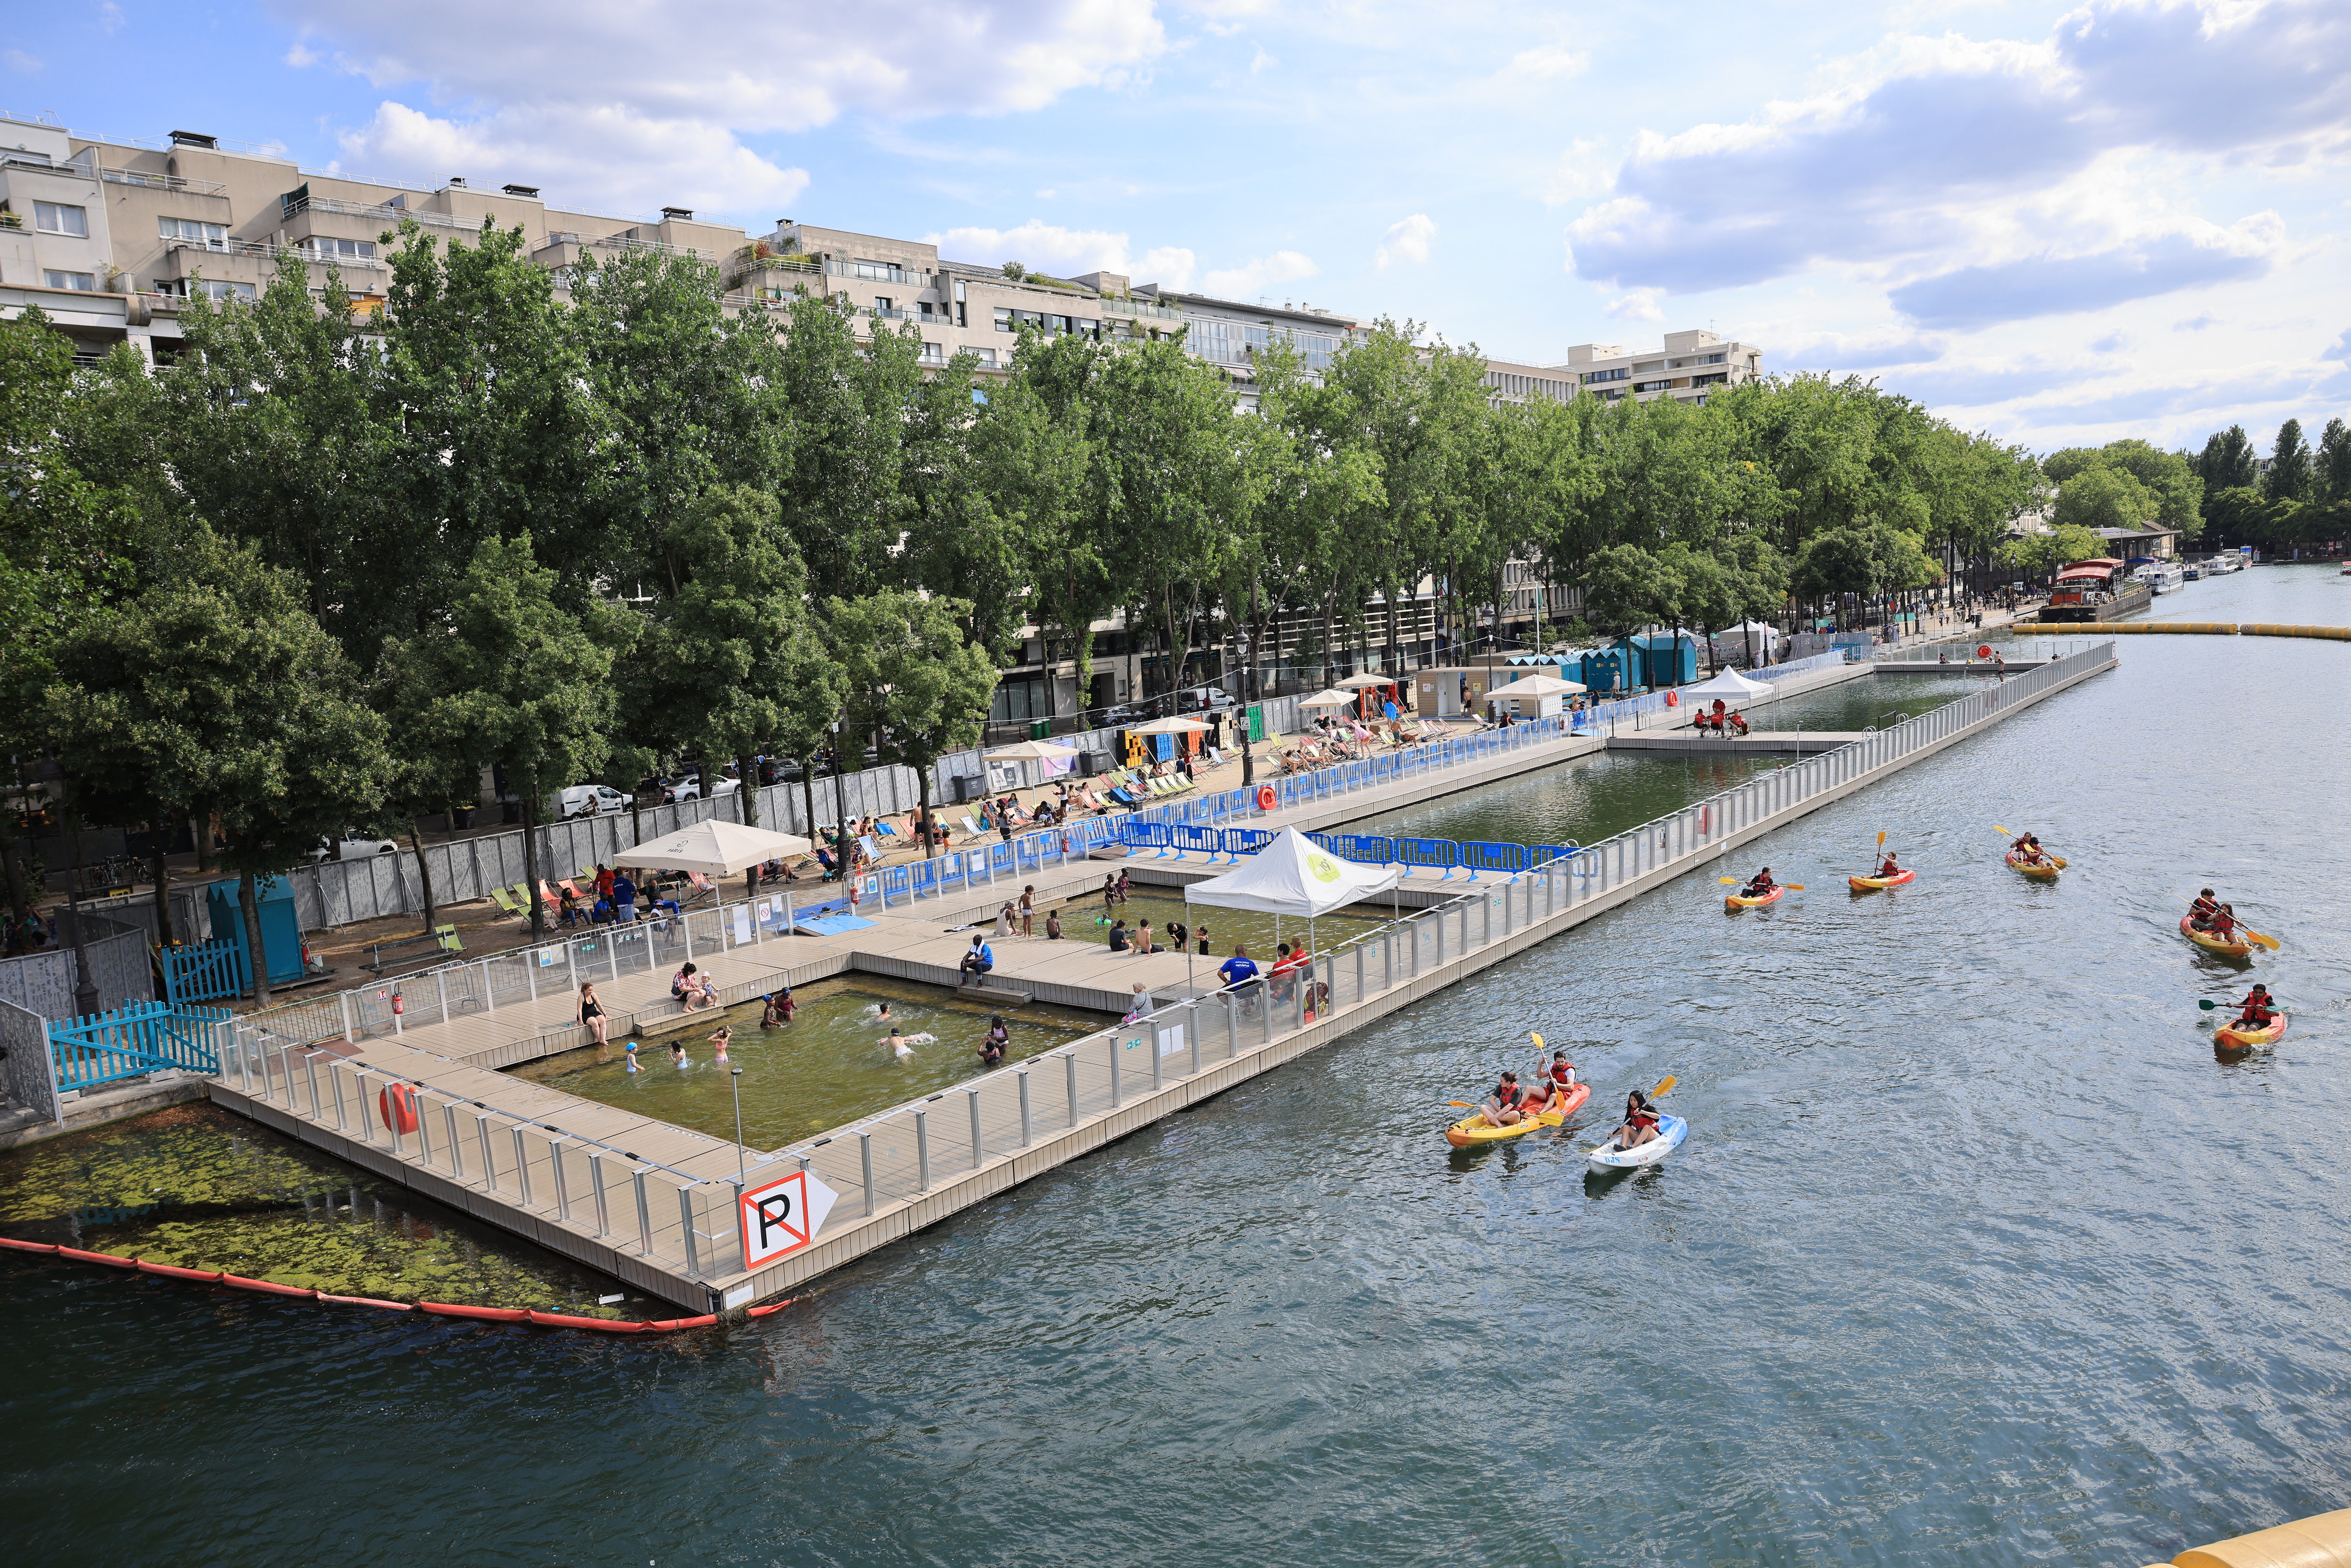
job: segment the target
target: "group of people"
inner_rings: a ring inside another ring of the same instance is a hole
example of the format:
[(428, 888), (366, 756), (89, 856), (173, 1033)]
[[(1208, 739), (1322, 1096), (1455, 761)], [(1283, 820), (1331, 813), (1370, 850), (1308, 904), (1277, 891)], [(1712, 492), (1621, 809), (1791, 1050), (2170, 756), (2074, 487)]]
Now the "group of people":
[(2189, 910), (2191, 929), (2210, 935), (2222, 942), (2234, 942), (2238, 923), (2230, 904), (2217, 902), (2213, 889), (2208, 887), (2201, 890)]
[[(1576, 1081), (1576, 1071), (1565, 1051), (1554, 1051), (1549, 1068), (1539, 1074), (1532, 1088), (1522, 1086), (1516, 1071), (1502, 1071), (1496, 1088), (1479, 1107), (1479, 1115), (1486, 1124), (1496, 1127), (1516, 1126), (1550, 1113), (1562, 1113)], [(1601, 1145), (1627, 1150), (1655, 1140), (1659, 1134), (1659, 1117), (1646, 1092), (1636, 1089), (1629, 1092), (1623, 1122)]]
[(2040, 867), (2049, 866), (2053, 862), (2033, 833), (2026, 832), (2014, 841), (2011, 848), (2021, 864)]
[(1711, 709), (1701, 707), (1695, 711), (1690, 727), (1702, 733), (1743, 737), (1750, 733), (1750, 726), (1742, 715), (1727, 709), (1725, 702), (1718, 698), (1713, 702)]
[(636, 920), (636, 909), (641, 888), (628, 873), (600, 863), (595, 867), (592, 881), (593, 899), (591, 904), (586, 891), (567, 879), (559, 889), (559, 923), (568, 928), (580, 925), (629, 924)]

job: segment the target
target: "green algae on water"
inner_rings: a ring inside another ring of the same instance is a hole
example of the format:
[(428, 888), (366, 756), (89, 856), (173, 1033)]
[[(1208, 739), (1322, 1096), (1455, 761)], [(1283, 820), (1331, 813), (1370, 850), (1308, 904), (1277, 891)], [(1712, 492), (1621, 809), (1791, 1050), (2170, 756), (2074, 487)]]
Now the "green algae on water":
[(516, 1308), (614, 1318), (641, 1317), (657, 1304), (639, 1299), (601, 1306), (597, 1297), (627, 1292), (607, 1278), (217, 1107), (193, 1103), (0, 1153), (0, 1233), (183, 1267), (220, 1270), (331, 1294)]

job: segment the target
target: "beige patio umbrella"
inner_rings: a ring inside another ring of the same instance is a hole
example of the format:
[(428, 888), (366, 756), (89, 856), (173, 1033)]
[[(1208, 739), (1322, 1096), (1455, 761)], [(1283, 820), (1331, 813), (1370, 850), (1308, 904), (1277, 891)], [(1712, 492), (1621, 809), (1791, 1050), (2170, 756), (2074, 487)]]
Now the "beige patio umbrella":
[(1129, 727), (1127, 733), (1144, 735), (1176, 735), (1205, 733), (1214, 727), (1198, 720), (1183, 717), (1166, 717), (1142, 726)]
[(1333, 689), (1330, 689), (1298, 699), (1297, 706), (1301, 708), (1343, 707), (1353, 706), (1358, 700), (1353, 693)]
[(1504, 699), (1535, 699), (1585, 692), (1587, 688), (1583, 685), (1553, 676), (1538, 674), (1526, 676), (1488, 694), (1488, 702)]
[(1050, 741), (1031, 739), (1022, 741), (1004, 748), (986, 753), (987, 759), (993, 761), (1050, 761), (1065, 760), (1077, 755), (1076, 748)]
[(807, 838), (712, 818), (625, 851), (613, 857), (629, 864), (697, 873), (715, 877), (751, 872), (748, 891), (756, 893), (756, 867), (768, 861), (812, 852), (815, 845)]
[(1354, 674), (1344, 677), (1334, 683), (1334, 688), (1359, 690), (1371, 687), (1397, 685), (1403, 683), (1404, 677), (1385, 675), (1371, 673), (1360, 672)]

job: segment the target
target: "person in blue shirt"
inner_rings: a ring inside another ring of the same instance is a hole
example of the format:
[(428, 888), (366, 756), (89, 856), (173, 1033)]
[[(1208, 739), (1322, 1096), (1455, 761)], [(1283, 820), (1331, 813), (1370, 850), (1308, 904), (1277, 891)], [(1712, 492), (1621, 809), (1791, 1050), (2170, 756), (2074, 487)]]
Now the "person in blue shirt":
[(1228, 987), (1237, 987), (1258, 977), (1259, 971), (1258, 966), (1248, 956), (1245, 945), (1237, 945), (1232, 956), (1218, 968), (1218, 974)]
[(993, 952), (982, 936), (974, 935), (970, 949), (964, 955), (960, 964), (959, 986), (967, 980), (971, 983), (983, 983), (986, 975), (993, 968)]
[(618, 910), (617, 918), (622, 923), (630, 923), (635, 919), (635, 903), (638, 892), (636, 885), (624, 873), (615, 876), (612, 890), (612, 902)]

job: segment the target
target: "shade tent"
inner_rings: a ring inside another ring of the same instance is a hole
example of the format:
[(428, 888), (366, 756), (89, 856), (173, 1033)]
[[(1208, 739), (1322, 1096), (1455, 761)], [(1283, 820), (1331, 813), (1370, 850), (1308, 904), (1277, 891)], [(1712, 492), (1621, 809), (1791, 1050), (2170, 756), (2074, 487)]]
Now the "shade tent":
[(736, 874), (770, 860), (809, 853), (816, 847), (809, 839), (712, 818), (622, 852), (615, 857), (630, 864), (716, 875)]
[(1181, 717), (1166, 717), (1144, 725), (1130, 727), (1126, 733), (1133, 735), (1176, 735), (1205, 733), (1214, 727), (1201, 721)]
[(1682, 688), (1680, 695), (1685, 697), (1737, 697), (1750, 698), (1772, 695), (1774, 688), (1770, 684), (1750, 679), (1733, 670), (1725, 670), (1706, 683)]
[(1333, 683), (1335, 689), (1361, 690), (1373, 687), (1396, 685), (1402, 683), (1405, 677), (1384, 675), (1370, 673), (1359, 673), (1340, 679)]
[(1301, 708), (1332, 708), (1354, 706), (1358, 699), (1356, 695), (1351, 692), (1331, 689), (1296, 699), (1296, 706)]
[(1284, 830), (1255, 854), (1229, 872), (1189, 885), (1184, 894), (1187, 903), (1297, 916), (1316, 916), (1397, 886), (1400, 870), (1395, 865), (1376, 867), (1344, 862), (1292, 828)]

